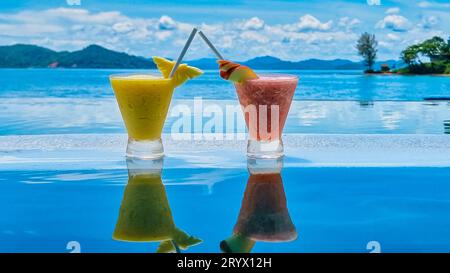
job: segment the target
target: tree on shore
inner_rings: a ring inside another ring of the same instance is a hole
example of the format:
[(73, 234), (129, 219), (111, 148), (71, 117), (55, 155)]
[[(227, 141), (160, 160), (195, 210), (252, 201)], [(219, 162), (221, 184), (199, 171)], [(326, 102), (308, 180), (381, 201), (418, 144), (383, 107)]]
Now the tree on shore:
[(356, 47), (358, 51), (358, 54), (363, 57), (365, 63), (368, 68), (368, 72), (369, 71), (373, 70), (373, 66), (375, 62), (377, 55), (378, 48), (377, 50), (378, 43), (375, 36), (366, 32), (362, 34), (358, 40)]
[[(407, 73), (416, 74), (450, 74), (450, 44), (440, 37), (436, 36), (435, 37), (413, 45), (411, 45), (401, 52), (401, 59), (409, 66), (402, 70)], [(421, 57), (423, 56), (429, 58), (429, 62), (422, 62)]]
[(420, 52), (431, 59), (438, 57), (442, 57), (447, 49), (448, 47), (447, 43), (443, 38), (436, 36), (432, 38), (425, 41), (420, 44), (419, 43), (420, 48)]
[(448, 47), (443, 51), (443, 56), (446, 60), (450, 60), (450, 45), (446, 46)]
[(419, 45), (411, 45), (413, 46), (408, 46), (406, 49), (401, 52), (401, 59), (409, 66), (416, 64), (419, 62), (420, 64), (419, 54), (421, 50)]
[(431, 65), (437, 61), (450, 60), (450, 47), (444, 39), (440, 37), (436, 36), (430, 39), (429, 39), (417, 44), (411, 45), (401, 52), (401, 58), (408, 66), (421, 65), (423, 64), (419, 56), (425, 56), (430, 58)]

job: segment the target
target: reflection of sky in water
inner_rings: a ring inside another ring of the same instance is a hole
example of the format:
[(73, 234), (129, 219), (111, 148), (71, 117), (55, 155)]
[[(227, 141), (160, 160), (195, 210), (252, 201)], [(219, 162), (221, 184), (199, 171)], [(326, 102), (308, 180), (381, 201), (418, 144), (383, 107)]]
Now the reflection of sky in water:
[[(429, 252), (450, 251), (450, 237), (448, 212), (450, 208), (448, 200), (450, 189), (448, 182), (450, 168), (352, 168), (350, 172), (348, 168), (283, 168), (282, 173), (284, 190), (286, 195), (289, 214), (299, 234), (298, 239), (292, 242), (276, 243), (257, 242), (252, 252), (348, 252), (367, 252), (366, 245), (369, 241), (375, 240), (380, 242), (383, 252), (400, 251)], [(117, 220), (119, 209), (128, 177), (126, 169), (119, 170), (37, 171), (2, 171), (2, 177), (8, 180), (1, 183), (0, 214), (0, 251), (68, 252), (65, 247), (68, 241), (79, 241), (84, 252), (155, 252), (158, 243), (136, 243), (113, 241), (111, 237)], [(249, 174), (244, 163), (241, 167), (224, 171), (220, 169), (164, 169), (162, 175), (174, 220), (177, 226), (202, 239), (202, 243), (187, 250), (187, 252), (219, 252), (219, 242), (231, 235), (237, 220)], [(205, 186), (190, 182), (208, 180), (208, 176), (222, 181), (214, 184), (212, 191), (205, 191)], [(22, 181), (54, 181), (47, 184), (26, 184)]]
[[(282, 176), (289, 214), (299, 234), (295, 241), (279, 243), (257, 242), (252, 252), (347, 252), (367, 252), (366, 244), (375, 239), (381, 243), (383, 251), (416, 251), (425, 252), (450, 251), (449, 210), (450, 177), (449, 158), (450, 143), (445, 135), (290, 135), (285, 137), (287, 150)], [(111, 237), (115, 226), (128, 177), (127, 165), (123, 156), (126, 135), (63, 135), (58, 136), (3, 136), (0, 145), (0, 152), (7, 157), (0, 165), (0, 228), (0, 251), (67, 252), (65, 247), (68, 241), (79, 241), (84, 252), (155, 252), (158, 243), (135, 243), (114, 241)], [(229, 237), (238, 218), (249, 176), (245, 148), (228, 145), (211, 146), (205, 143), (187, 145), (179, 142), (166, 146), (168, 155), (164, 160), (162, 178), (175, 223), (179, 227), (204, 241), (186, 252), (219, 252), (219, 242)], [(67, 160), (64, 165), (59, 159)], [(81, 161), (74, 165), (73, 160)]]
[[(450, 104), (444, 101), (438, 102), (366, 102), (348, 101), (344, 102), (326, 101), (293, 101), (285, 128), (284, 133), (439, 133), (443, 133), (442, 126), (443, 120), (450, 120)], [(25, 100), (15, 98), (0, 100), (0, 118), (2, 122), (1, 135), (21, 134), (87, 133), (125, 133), (123, 123), (116, 102), (113, 98), (105, 99), (71, 99), (53, 98), (41, 99), (37, 98)], [(203, 101), (203, 109), (214, 104), (226, 114), (226, 105), (233, 106), (238, 105), (235, 100), (226, 101), (222, 100), (216, 101)], [(172, 102), (172, 108), (184, 104), (190, 107), (192, 116), (194, 116), (193, 100), (176, 100)], [(172, 126), (179, 116), (170, 117), (170, 112), (163, 131), (170, 132)], [(239, 120), (238, 132), (244, 132), (243, 116), (239, 113), (235, 117)], [(210, 121), (212, 117), (203, 117), (203, 125)], [(191, 116), (191, 128), (194, 128), (195, 119)], [(225, 131), (226, 122), (223, 118), (223, 131)]]
[(402, 113), (397, 111), (392, 111), (388, 110), (383, 112), (380, 118), (382, 122), (384, 128), (388, 129), (389, 130), (393, 130), (397, 129), (400, 125), (399, 124), (403, 117), (403, 115)]

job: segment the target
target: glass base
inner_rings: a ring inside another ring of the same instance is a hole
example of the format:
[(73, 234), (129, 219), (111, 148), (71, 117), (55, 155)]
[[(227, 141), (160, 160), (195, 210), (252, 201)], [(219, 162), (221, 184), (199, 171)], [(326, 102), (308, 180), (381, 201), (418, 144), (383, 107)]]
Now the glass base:
[(162, 141), (161, 139), (155, 140), (136, 140), (129, 137), (126, 152), (126, 156), (130, 158), (151, 159), (156, 159), (160, 158), (164, 156), (164, 151)]
[(127, 157), (126, 161), (127, 165), (128, 172), (130, 177), (132, 176), (143, 175), (161, 175), (163, 164), (164, 158), (162, 157), (155, 159), (144, 159), (133, 157)]
[(271, 158), (267, 159), (267, 158), (263, 159), (259, 158), (248, 158), (247, 161), (247, 167), (250, 174), (268, 174), (281, 173), (281, 171), (283, 167), (283, 157), (279, 157), (277, 158)]
[(249, 139), (247, 146), (247, 156), (250, 158), (273, 159), (279, 158), (284, 155), (284, 151), (283, 144), (282, 140), (268, 141), (258, 141), (253, 139)]

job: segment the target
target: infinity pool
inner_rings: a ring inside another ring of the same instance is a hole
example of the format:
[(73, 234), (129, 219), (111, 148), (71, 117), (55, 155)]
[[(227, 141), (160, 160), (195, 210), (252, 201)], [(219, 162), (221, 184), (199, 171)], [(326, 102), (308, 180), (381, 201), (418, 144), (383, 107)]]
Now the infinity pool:
[[(169, 207), (175, 227), (203, 241), (181, 252), (220, 252), (220, 242), (230, 237), (242, 211), (266, 219), (273, 210), (270, 204), (257, 212), (247, 209), (258, 202), (274, 200), (273, 204), (287, 202), (275, 224), (279, 221), (291, 222), (296, 234), (283, 242), (270, 242), (256, 241), (251, 252), (368, 252), (374, 250), (385, 252), (450, 252), (450, 183), (450, 144), (446, 135), (394, 135), (388, 136), (352, 135), (298, 135), (286, 138), (287, 155), (282, 163), (281, 179), (258, 191), (254, 190), (243, 152), (244, 143), (225, 143), (216, 147), (207, 142), (190, 145), (167, 143), (167, 156), (164, 161), (161, 178), (167, 202), (153, 204)], [(119, 217), (120, 206), (125, 200), (128, 178), (128, 170), (123, 154), (124, 135), (97, 136), (81, 135), (61, 135), (57, 136), (1, 137), (0, 154), (0, 252), (70, 252), (74, 248), (83, 252), (156, 252), (159, 242), (142, 243), (118, 241), (111, 239)], [(271, 190), (276, 192), (276, 197), (263, 195)], [(201, 152), (196, 145), (208, 147)], [(227, 157), (221, 156), (220, 151), (227, 151)]]

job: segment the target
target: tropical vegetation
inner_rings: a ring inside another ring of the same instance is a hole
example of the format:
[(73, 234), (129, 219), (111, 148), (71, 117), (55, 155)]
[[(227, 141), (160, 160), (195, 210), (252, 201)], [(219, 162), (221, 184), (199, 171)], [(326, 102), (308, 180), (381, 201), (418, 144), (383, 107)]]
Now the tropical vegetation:
[(362, 34), (361, 35), (359, 39), (358, 39), (356, 47), (358, 51), (358, 54), (363, 57), (365, 65), (367, 66), (367, 68), (366, 72), (374, 72), (373, 69), (377, 56), (378, 48), (377, 50), (378, 43), (374, 34), (370, 34), (366, 32)]
[[(401, 58), (408, 66), (396, 71), (399, 73), (410, 74), (450, 74), (450, 41), (448, 42), (441, 37), (435, 36), (435, 37), (413, 45), (408, 46), (401, 54)], [(429, 62), (423, 62), (424, 57), (428, 58)]]

